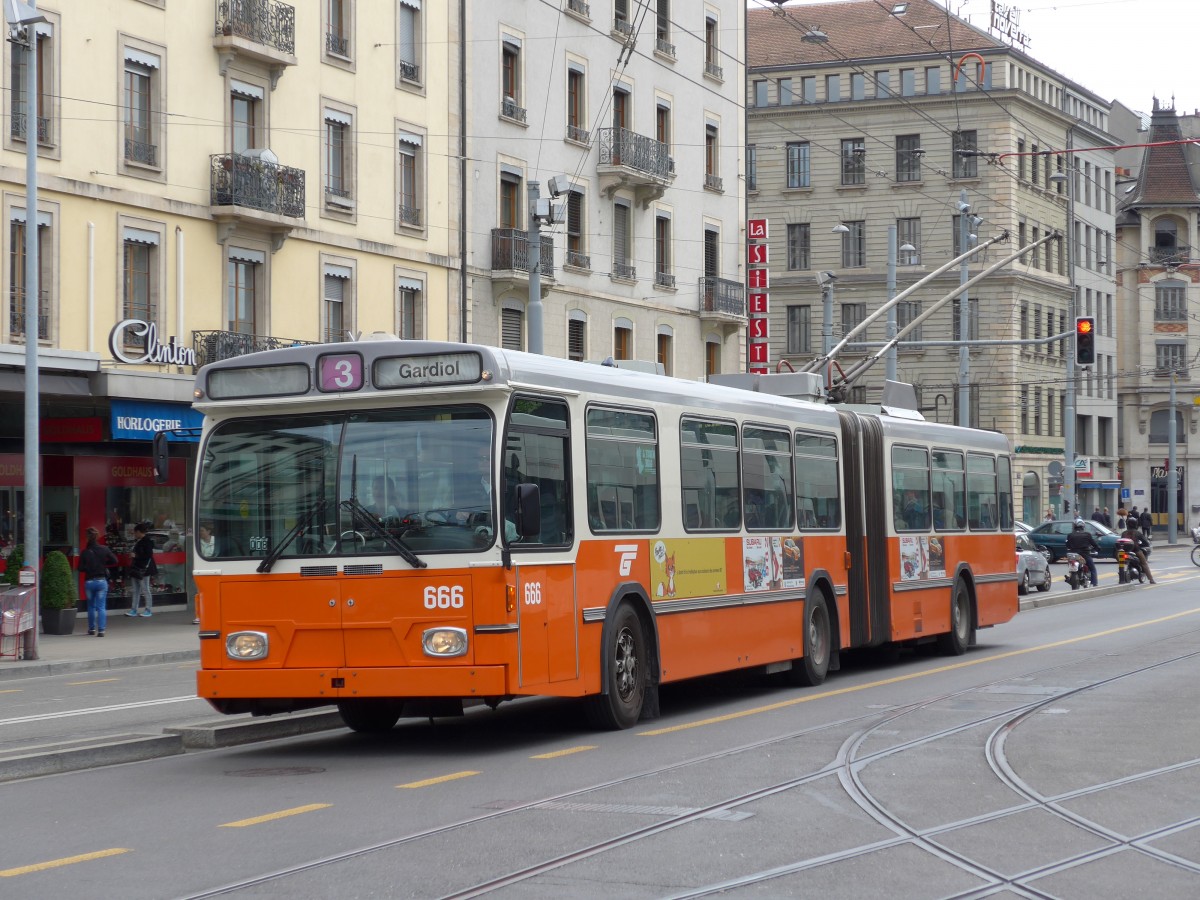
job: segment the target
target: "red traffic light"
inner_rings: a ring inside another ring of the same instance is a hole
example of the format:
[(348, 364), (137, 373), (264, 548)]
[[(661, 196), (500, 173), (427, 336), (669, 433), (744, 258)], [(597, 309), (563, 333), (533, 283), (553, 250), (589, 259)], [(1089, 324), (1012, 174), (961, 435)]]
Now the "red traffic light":
[(1076, 362), (1080, 365), (1092, 365), (1096, 363), (1095, 331), (1095, 317), (1077, 317), (1075, 325), (1075, 350)]
[(1089, 335), (1093, 332), (1094, 326), (1094, 320), (1091, 318), (1078, 318), (1076, 322), (1076, 330), (1079, 335)]

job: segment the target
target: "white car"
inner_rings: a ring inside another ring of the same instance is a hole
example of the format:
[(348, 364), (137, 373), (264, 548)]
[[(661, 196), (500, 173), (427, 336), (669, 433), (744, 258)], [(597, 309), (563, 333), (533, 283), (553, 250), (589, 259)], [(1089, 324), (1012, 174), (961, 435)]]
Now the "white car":
[(1025, 596), (1031, 587), (1035, 587), (1040, 593), (1050, 590), (1052, 576), (1050, 566), (1044, 555), (1026, 534), (1015, 533), (1016, 549), (1016, 567), (1018, 582), (1018, 593)]

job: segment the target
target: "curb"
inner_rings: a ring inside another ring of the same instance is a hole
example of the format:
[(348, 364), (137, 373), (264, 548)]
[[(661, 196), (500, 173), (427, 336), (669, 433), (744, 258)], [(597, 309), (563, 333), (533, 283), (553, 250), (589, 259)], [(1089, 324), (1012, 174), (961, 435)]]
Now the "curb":
[(228, 747), (265, 740), (296, 736), (344, 728), (345, 724), (338, 712), (321, 709), (260, 719), (227, 721), (222, 720), (163, 728), (167, 735), (178, 735), (185, 749), (211, 749)]
[(184, 650), (132, 655), (102, 659), (75, 660), (51, 662), (33, 661), (19, 662), (11, 666), (0, 667), (0, 681), (81, 672), (101, 671), (118, 668), (178, 662), (199, 661), (199, 650)]
[(1066, 590), (1060, 593), (1049, 592), (1043, 595), (1025, 597), (1020, 599), (1019, 606), (1019, 611), (1083, 601), (1094, 598), (1124, 593), (1140, 588), (1152, 587), (1148, 584), (1120, 584), (1074, 590)]
[(180, 735), (147, 735), (133, 734), (110, 736), (100, 739), (86, 739), (58, 744), (26, 747), (8, 754), (0, 754), (0, 782), (10, 781), (54, 774), (59, 774), (121, 763), (140, 761), (184, 753), (184, 746)]

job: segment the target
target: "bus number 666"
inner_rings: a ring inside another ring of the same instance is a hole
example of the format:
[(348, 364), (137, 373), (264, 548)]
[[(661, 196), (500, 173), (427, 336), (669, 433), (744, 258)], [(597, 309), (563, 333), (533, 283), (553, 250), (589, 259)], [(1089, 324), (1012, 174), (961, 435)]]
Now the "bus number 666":
[(461, 585), (447, 586), (443, 585), (437, 586), (429, 585), (424, 590), (424, 606), (428, 609), (439, 609), (462, 608), (464, 604), (463, 589)]
[(540, 605), (542, 601), (542, 587), (540, 582), (530, 582), (525, 584), (524, 589), (524, 601), (526, 605)]

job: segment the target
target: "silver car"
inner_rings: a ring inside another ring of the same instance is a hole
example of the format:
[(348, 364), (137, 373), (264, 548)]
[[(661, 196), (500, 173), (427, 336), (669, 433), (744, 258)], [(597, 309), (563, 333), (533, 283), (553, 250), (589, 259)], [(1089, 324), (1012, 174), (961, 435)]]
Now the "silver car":
[(1040, 593), (1050, 590), (1052, 576), (1050, 566), (1043, 554), (1026, 534), (1015, 533), (1016, 549), (1016, 569), (1018, 581), (1018, 593), (1025, 596), (1031, 587), (1035, 587)]

